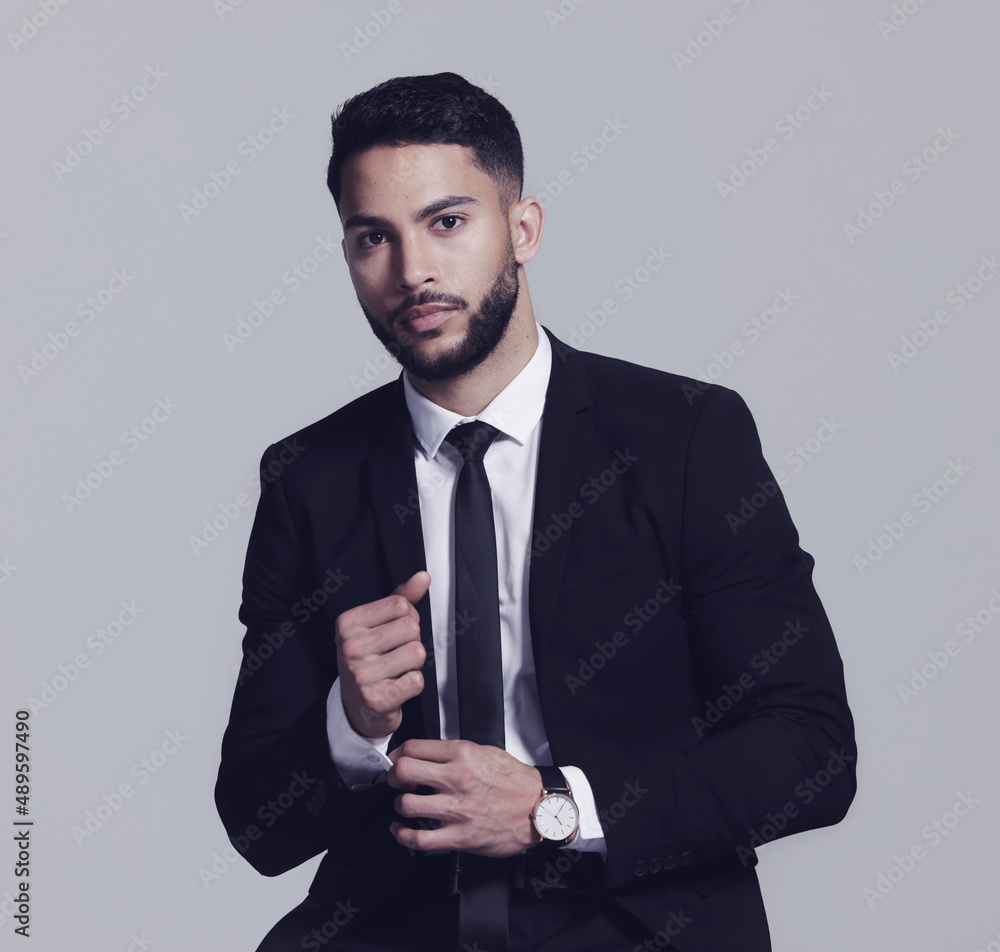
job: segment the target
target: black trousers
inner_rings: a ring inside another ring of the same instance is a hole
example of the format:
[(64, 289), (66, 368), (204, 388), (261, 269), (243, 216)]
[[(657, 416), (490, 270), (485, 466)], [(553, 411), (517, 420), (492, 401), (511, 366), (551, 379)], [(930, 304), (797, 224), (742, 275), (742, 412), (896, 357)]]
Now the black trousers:
[[(258, 947), (257, 952), (301, 952), (305, 950), (328, 950), (332, 952), (455, 952), (458, 896), (421, 897), (402, 900), (383, 915), (353, 930), (349, 929), (350, 908), (324, 905), (308, 898), (276, 923)], [(610, 899), (563, 890), (548, 890), (539, 897), (530, 891), (512, 890), (510, 894), (509, 917), (510, 952), (638, 952), (651, 934)]]

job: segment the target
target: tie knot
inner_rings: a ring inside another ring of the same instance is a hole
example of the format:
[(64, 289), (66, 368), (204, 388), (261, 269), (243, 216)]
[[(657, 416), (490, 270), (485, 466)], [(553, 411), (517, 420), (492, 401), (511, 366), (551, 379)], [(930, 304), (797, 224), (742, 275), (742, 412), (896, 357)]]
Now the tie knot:
[(495, 438), (499, 433), (499, 429), (481, 421), (473, 422), (457, 425), (444, 438), (459, 451), (464, 462), (481, 461)]

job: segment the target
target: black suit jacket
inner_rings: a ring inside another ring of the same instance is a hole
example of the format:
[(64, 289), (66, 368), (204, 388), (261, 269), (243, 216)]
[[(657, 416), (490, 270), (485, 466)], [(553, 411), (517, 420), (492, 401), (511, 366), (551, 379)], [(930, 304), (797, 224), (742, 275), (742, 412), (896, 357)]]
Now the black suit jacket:
[[(754, 847), (785, 834), (839, 822), (853, 797), (855, 749), (840, 657), (826, 616), (811, 583), (812, 558), (803, 552), (743, 401), (728, 389), (570, 349), (552, 337), (553, 361), (541, 430), (529, 582), (531, 638), (543, 719), (555, 763), (584, 769), (605, 823), (607, 858), (602, 887), (654, 931), (682, 917), (689, 947), (768, 949), (767, 927), (756, 879)], [(247, 554), (241, 617), (248, 631), (215, 795), (231, 841), (261, 873), (275, 876), (326, 850), (309, 894), (325, 902), (349, 901), (362, 910), (351, 922), (386, 911), (419, 872), (421, 858), (398, 846), (388, 832), (395, 792), (382, 783), (362, 792), (345, 789), (327, 751), (325, 701), (336, 673), (334, 619), (348, 608), (383, 597), (425, 564), (413, 458), (413, 437), (400, 379), (362, 397), (264, 453), (262, 491)], [(426, 667), (425, 690), (404, 707), (403, 727), (393, 739), (440, 736), (435, 677)], [(418, 605), (428, 667), (434, 663), (427, 598)]]

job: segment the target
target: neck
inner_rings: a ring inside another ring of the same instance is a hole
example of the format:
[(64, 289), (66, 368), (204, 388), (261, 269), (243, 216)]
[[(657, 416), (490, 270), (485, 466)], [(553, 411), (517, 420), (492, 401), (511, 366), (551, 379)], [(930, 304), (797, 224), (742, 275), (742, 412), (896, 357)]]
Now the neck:
[(473, 417), (479, 413), (517, 376), (534, 354), (538, 343), (537, 328), (526, 283), (521, 282), (517, 306), (503, 339), (482, 363), (466, 374), (452, 380), (442, 381), (426, 381), (408, 374), (410, 380), (416, 390), (431, 401), (462, 416)]

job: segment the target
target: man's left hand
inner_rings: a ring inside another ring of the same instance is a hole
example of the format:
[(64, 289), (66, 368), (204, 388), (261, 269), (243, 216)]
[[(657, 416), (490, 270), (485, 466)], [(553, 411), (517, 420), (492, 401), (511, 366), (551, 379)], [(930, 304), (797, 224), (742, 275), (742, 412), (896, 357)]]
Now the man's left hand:
[[(409, 739), (388, 755), (393, 764), (387, 775), (388, 784), (405, 792), (395, 798), (396, 811), (405, 817), (434, 819), (442, 822), (440, 829), (413, 829), (398, 821), (391, 824), (390, 830), (401, 845), (416, 851), (458, 850), (490, 857), (507, 857), (517, 854), (542, 841), (530, 820), (530, 814), (542, 791), (541, 776), (536, 768), (523, 764), (504, 750), (463, 740)], [(435, 792), (426, 796), (412, 793), (419, 786), (431, 787)]]

